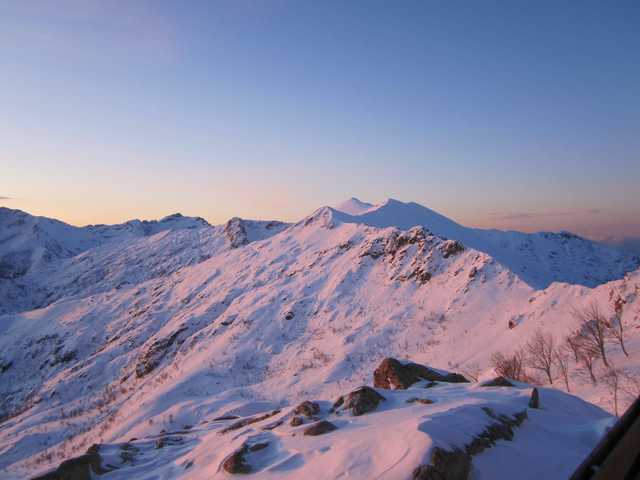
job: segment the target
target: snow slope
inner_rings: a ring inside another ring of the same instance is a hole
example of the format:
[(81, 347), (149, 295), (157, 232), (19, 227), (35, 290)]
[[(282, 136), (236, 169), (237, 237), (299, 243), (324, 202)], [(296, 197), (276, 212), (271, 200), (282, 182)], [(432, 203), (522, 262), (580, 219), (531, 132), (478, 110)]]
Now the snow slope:
[[(640, 375), (640, 322), (639, 313), (640, 271), (595, 287), (555, 283), (539, 291), (489, 254), (439, 237), (419, 226), (408, 230), (370, 225), (360, 220), (379, 209), (355, 217), (324, 206), (295, 225), (248, 223), (234, 219), (224, 226), (161, 232), (112, 248), (104, 245), (54, 264), (61, 268), (38, 273), (60, 287), (58, 298), (43, 308), (0, 315), (0, 416), (0, 471), (6, 478), (20, 478), (49, 469), (64, 459), (82, 453), (91, 443), (106, 443), (106, 452), (121, 452), (123, 443), (135, 436), (141, 441), (133, 446), (141, 452), (134, 465), (159, 475), (200, 477), (216, 473), (222, 456), (258, 432), (244, 430), (221, 439), (214, 418), (231, 413), (244, 416), (277, 408), (289, 409), (303, 399), (332, 400), (358, 386), (371, 383), (371, 373), (383, 357), (395, 356), (446, 369), (490, 371), (489, 358), (494, 351), (510, 352), (526, 342), (538, 327), (560, 339), (577, 325), (570, 311), (596, 301), (608, 309), (612, 290), (627, 299), (623, 318), (630, 325), (627, 358), (608, 344), (612, 361)], [(449, 441), (433, 417), (417, 418), (418, 406), (405, 407), (403, 395), (390, 392), (391, 401), (377, 414), (356, 421), (334, 418), (340, 429), (297, 451), (287, 429), (270, 437), (273, 446), (263, 452), (270, 460), (256, 457), (267, 475), (312, 475), (323, 464), (332, 473), (402, 478), (399, 472), (411, 472), (436, 443)], [(545, 389), (542, 396), (551, 399), (547, 418), (522, 427), (522, 444), (516, 434), (515, 450), (505, 445), (504, 455), (520, 454), (532, 461), (547, 450), (525, 451), (538, 437), (551, 447), (553, 437), (567, 444), (565, 471), (592, 446), (610, 417), (561, 392)], [(447, 387), (449, 394), (436, 398), (444, 426), (455, 420), (462, 407), (492, 405), (522, 406), (522, 392), (499, 390), (490, 395), (472, 385)], [(571, 391), (611, 411), (610, 394), (602, 384), (592, 386), (579, 367), (572, 364)], [(161, 431), (193, 430), (174, 448), (145, 454)], [(105, 267), (105, 271), (68, 296), (64, 280)], [(391, 424), (400, 445), (421, 445), (413, 452), (387, 452), (380, 440), (391, 434)], [(485, 460), (482, 453), (473, 464), (488, 479), (496, 461)], [(370, 427), (372, 441), (356, 433)], [(485, 455), (499, 455), (502, 445)], [(122, 469), (108, 475), (130, 475)], [(568, 433), (558, 438), (559, 425)]]

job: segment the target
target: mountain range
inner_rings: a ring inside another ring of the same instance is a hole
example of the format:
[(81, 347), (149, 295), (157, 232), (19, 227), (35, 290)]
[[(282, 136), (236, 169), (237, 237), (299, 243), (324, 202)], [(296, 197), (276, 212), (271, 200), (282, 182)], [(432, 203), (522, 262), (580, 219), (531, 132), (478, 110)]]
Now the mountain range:
[[(515, 352), (541, 328), (559, 342), (578, 325), (572, 312), (596, 303), (609, 315), (615, 298), (624, 298), (628, 357), (609, 344), (610, 359), (632, 379), (640, 376), (640, 258), (566, 232), (527, 233), (467, 228), (421, 205), (391, 199), (377, 206), (352, 198), (335, 207), (323, 207), (295, 223), (232, 219), (222, 226), (177, 214), (159, 220), (81, 227), (0, 207), (0, 473), (6, 478), (23, 478), (42, 473), (86, 450), (105, 478), (222, 478), (231, 475), (229, 465), (243, 466), (260, 478), (425, 478), (438, 449), (448, 452), (466, 448), (477, 478), (507, 478), (522, 473), (520, 462), (528, 462), (527, 478), (566, 478), (612, 421), (612, 398), (605, 382), (592, 383), (579, 363), (571, 365), (571, 393), (556, 384), (536, 387), (544, 408), (530, 408), (532, 385), (515, 382), (509, 388), (482, 386), (494, 376), (491, 354)], [(423, 376), (403, 391), (375, 387), (355, 395), (376, 405), (363, 415), (349, 403), (358, 386), (371, 385), (374, 372), (386, 357), (421, 364), (442, 372), (435, 382)], [(512, 433), (478, 449), (473, 441), (497, 424)], [(442, 380), (448, 371), (460, 372), (473, 382), (460, 384)], [(315, 405), (309, 415), (296, 415), (297, 406), (308, 400)], [(303, 432), (318, 423), (329, 429), (321, 437)], [(629, 403), (633, 395), (621, 395), (620, 403)], [(332, 405), (342, 395), (346, 407)], [(546, 455), (548, 463), (535, 461)]]

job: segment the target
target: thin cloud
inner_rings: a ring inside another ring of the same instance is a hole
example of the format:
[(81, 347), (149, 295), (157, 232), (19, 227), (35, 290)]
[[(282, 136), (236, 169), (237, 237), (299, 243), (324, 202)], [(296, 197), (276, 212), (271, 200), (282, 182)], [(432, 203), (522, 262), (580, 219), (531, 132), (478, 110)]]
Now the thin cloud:
[(12, 200), (12, 198), (10, 197), (4, 196), (0, 196), (0, 200)]
[(512, 212), (514, 213), (497, 212), (488, 214), (495, 219), (500, 220), (514, 220), (531, 219), (552, 217), (569, 216), (587, 213), (588, 214), (599, 214), (601, 210), (595, 209), (589, 209), (591, 210), (574, 211), (552, 212), (545, 213), (535, 212)]

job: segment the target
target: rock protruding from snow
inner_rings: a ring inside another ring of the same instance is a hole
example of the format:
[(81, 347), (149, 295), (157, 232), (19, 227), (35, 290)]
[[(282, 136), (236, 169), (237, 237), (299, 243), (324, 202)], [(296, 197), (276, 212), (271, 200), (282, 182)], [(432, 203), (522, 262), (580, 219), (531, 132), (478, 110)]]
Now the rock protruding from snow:
[(393, 389), (406, 389), (418, 381), (423, 380), (456, 383), (469, 382), (462, 374), (439, 371), (430, 368), (416, 363), (402, 363), (396, 359), (392, 358), (385, 358), (374, 372), (374, 385), (376, 388)]
[(255, 452), (263, 450), (268, 447), (268, 442), (261, 442), (250, 445), (245, 443), (225, 458), (222, 465), (223, 469), (229, 473), (234, 474), (247, 474), (252, 472), (253, 468), (246, 457), (252, 452)]
[(295, 408), (293, 412), (297, 415), (303, 415), (310, 418), (316, 415), (320, 412), (320, 406), (316, 402), (308, 401), (304, 401)]
[(471, 474), (472, 456), (479, 454), (495, 445), (498, 440), (513, 441), (514, 433), (514, 428), (519, 427), (528, 416), (525, 410), (516, 413), (512, 416), (502, 414), (498, 414), (488, 407), (483, 407), (482, 411), (492, 420), (480, 434), (474, 436), (471, 442), (461, 446), (457, 445), (450, 449), (437, 447), (433, 450), (430, 463), (416, 468), (413, 473), (413, 480), (468, 480)]
[(338, 398), (334, 404), (333, 411), (337, 411), (339, 409), (350, 410), (354, 416), (359, 416), (372, 411), (375, 410), (380, 402), (386, 399), (372, 388), (367, 386), (363, 386), (349, 393), (346, 397), (342, 396)]
[(481, 383), (482, 388), (483, 387), (514, 387), (514, 384), (504, 377), (503, 376), (499, 376), (495, 378)]
[(535, 409), (539, 409), (540, 407), (540, 403), (539, 392), (537, 388), (533, 388), (530, 399), (528, 405), (531, 408)]
[(321, 421), (317, 422), (304, 429), (303, 434), (307, 436), (316, 436), (331, 432), (337, 429), (336, 425), (326, 420)]
[(85, 454), (62, 462), (57, 469), (53, 471), (40, 476), (35, 477), (31, 480), (90, 480), (96, 475), (100, 475), (111, 471), (102, 465), (102, 459), (99, 453), (99, 445), (95, 444), (89, 448)]

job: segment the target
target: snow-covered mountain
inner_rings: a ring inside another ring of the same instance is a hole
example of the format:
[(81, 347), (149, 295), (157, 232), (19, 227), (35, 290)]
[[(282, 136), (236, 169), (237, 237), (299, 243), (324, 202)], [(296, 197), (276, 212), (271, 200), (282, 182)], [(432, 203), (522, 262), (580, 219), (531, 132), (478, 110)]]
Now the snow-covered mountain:
[(277, 233), (286, 227), (287, 223), (272, 221), (256, 221), (233, 218), (226, 225), (212, 226), (201, 217), (190, 217), (174, 214), (157, 221), (135, 220), (116, 225), (93, 225), (85, 227), (76, 227), (44, 217), (36, 217), (20, 211), (0, 208), (0, 272), (0, 299), (0, 314), (43, 307), (62, 297), (93, 293), (119, 288), (128, 284), (135, 284), (147, 279), (166, 275), (182, 267), (200, 262), (225, 249), (234, 248)]
[[(555, 281), (583, 285), (592, 287), (610, 280), (622, 278), (626, 272), (636, 269), (640, 264), (640, 258), (627, 252), (588, 240), (568, 232), (542, 232), (531, 234), (513, 231), (487, 230), (465, 227), (436, 212), (413, 202), (405, 203), (392, 199), (376, 206), (352, 199), (337, 207), (339, 211), (349, 214), (354, 218), (343, 218), (344, 221), (360, 222), (369, 225), (382, 228), (392, 226), (402, 229), (407, 229), (417, 225), (423, 226), (438, 236), (458, 240), (470, 247), (488, 254), (508, 268), (526, 282), (536, 288), (545, 288)], [(369, 207), (359, 209), (360, 205)]]
[[(119, 238), (72, 250), (45, 264), (34, 264), (20, 277), (4, 280), (42, 288), (41, 309), (1, 297), (10, 306), (0, 318), (0, 471), (6, 478), (20, 478), (44, 471), (100, 442), (85, 458), (114, 468), (104, 478), (221, 478), (227, 476), (226, 461), (249, 465), (259, 478), (336, 478), (344, 474), (357, 478), (410, 478), (421, 464), (427, 469), (436, 449), (467, 448), (473, 451), (473, 469), (484, 478), (508, 478), (496, 475), (496, 464), (538, 442), (546, 448), (503, 465), (506, 473), (518, 463), (549, 454), (550, 464), (532, 462), (529, 478), (564, 478), (589, 450), (612, 419), (607, 413), (559, 390), (540, 388), (542, 410), (527, 408), (532, 387), (522, 384), (506, 387), (417, 383), (404, 392), (373, 390), (386, 399), (364, 416), (330, 409), (333, 400), (371, 382), (373, 373), (384, 357), (405, 359), (448, 370), (479, 373), (480, 381), (493, 376), (489, 360), (493, 352), (509, 353), (524, 344), (539, 327), (559, 340), (577, 325), (570, 311), (598, 302), (608, 313), (614, 294), (624, 299), (628, 357), (609, 344), (611, 361), (633, 374), (640, 374), (640, 270), (624, 271), (635, 259), (572, 236), (469, 230), (419, 205), (390, 201), (378, 207), (370, 206), (355, 216), (325, 206), (293, 225), (232, 219), (225, 225), (176, 228)], [(579, 365), (571, 365), (571, 392), (612, 411), (611, 396), (602, 382), (593, 386)], [(338, 428), (315, 439), (301, 433), (312, 420), (301, 419), (305, 427), (290, 427), (293, 407), (305, 400), (318, 401), (319, 410), (310, 416)], [(476, 452), (472, 439), (501, 420), (513, 430), (514, 450), (497, 438), (488, 451)], [(534, 264), (553, 247), (557, 257), (538, 267)], [(578, 260), (587, 251), (597, 264), (585, 267)], [(524, 410), (528, 418), (521, 431), (515, 422)], [(509, 253), (473, 246), (476, 240)], [(572, 283), (554, 283), (555, 277), (580, 279)], [(509, 263), (524, 244), (519, 263)], [(621, 392), (620, 404), (630, 402)]]

